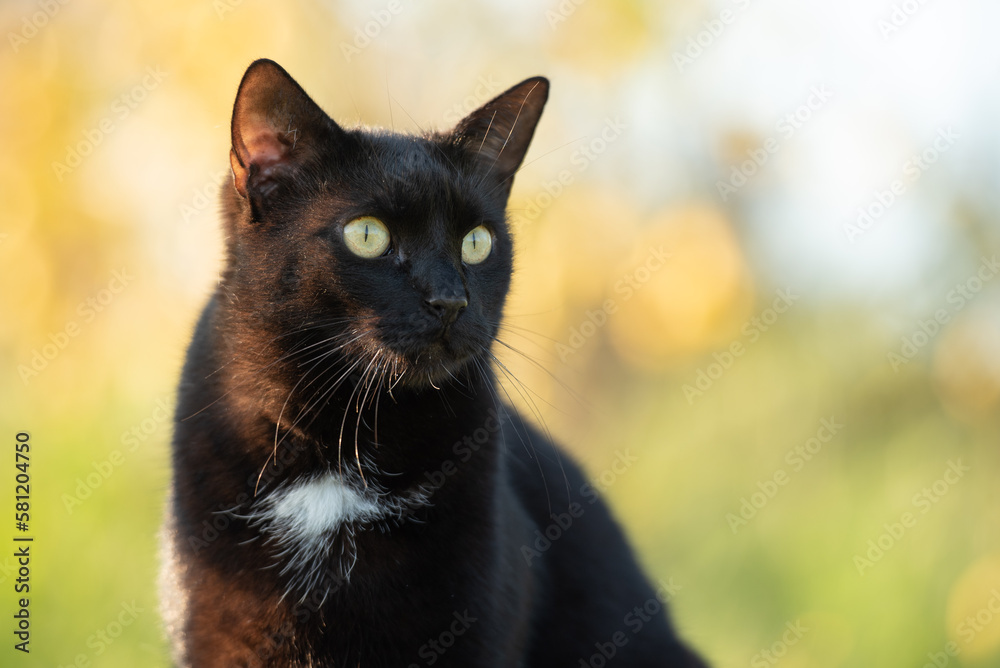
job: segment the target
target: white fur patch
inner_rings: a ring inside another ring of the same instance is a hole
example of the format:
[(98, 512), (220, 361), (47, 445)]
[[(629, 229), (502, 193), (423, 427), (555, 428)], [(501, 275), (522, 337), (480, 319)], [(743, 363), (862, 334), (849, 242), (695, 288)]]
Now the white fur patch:
[[(361, 481), (330, 472), (307, 477), (279, 487), (255, 504), (251, 517), (271, 544), (277, 545), (281, 575), (291, 575), (291, 588), (301, 589), (304, 597), (317, 586), (328, 592), (348, 580), (357, 558), (354, 541), (355, 533), (405, 518), (414, 509), (428, 505), (432, 490), (421, 487), (411, 490), (404, 496), (391, 494), (373, 485), (364, 486)], [(332, 555), (339, 556), (331, 573), (329, 561)]]
[(267, 513), (273, 526), (293, 541), (309, 541), (337, 529), (344, 523), (367, 523), (379, 519), (386, 511), (379, 504), (377, 498), (365, 497), (349, 485), (344, 483), (339, 476), (330, 473), (277, 490), (269, 501)]

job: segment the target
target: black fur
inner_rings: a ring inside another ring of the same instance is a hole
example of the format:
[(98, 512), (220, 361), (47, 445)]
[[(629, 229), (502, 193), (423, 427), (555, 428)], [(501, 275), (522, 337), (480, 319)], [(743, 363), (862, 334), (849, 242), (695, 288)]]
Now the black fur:
[[(261, 60), (250, 66), (240, 86), (233, 117), (233, 184), (224, 193), (227, 255), (222, 281), (200, 319), (182, 374), (173, 447), (173, 487), (166, 528), (166, 617), (178, 665), (205, 667), (259, 666), (397, 668), (416, 666), (572, 667), (604, 664), (591, 656), (615, 652), (608, 666), (704, 666), (675, 638), (656, 593), (640, 571), (619, 528), (575, 464), (500, 401), (489, 348), (497, 332), (512, 270), (511, 241), (505, 219), (506, 198), (547, 97), (548, 81), (530, 78), (474, 112), (452, 132), (419, 137), (338, 127), (275, 62)], [(286, 570), (290, 557), (262, 523), (259, 511), (269, 494), (294, 481), (331, 471), (356, 490), (377, 490), (400, 501), (397, 516), (352, 524), (324, 536), (325, 558), (307, 574)], [(344, 224), (365, 214), (384, 221), (393, 238), (386, 254), (373, 260), (356, 257), (341, 239)], [(472, 266), (460, 261), (462, 237), (479, 224), (491, 229), (495, 239), (492, 255)], [(452, 299), (447, 317), (433, 304)]]

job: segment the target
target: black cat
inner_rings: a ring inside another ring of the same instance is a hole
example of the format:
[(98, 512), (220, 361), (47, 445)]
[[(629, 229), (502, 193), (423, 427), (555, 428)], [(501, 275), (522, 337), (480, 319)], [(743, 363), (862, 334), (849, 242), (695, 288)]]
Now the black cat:
[(469, 667), (704, 666), (671, 632), (664, 608), (667, 592), (654, 590), (640, 571), (617, 524), (576, 465), (500, 400), (490, 349), (498, 328), (512, 270), (512, 246), (504, 212), (513, 177), (523, 158), (549, 93), (545, 78), (528, 79), (476, 110), (450, 132), (411, 137), (383, 131), (340, 128), (274, 61), (255, 61), (239, 86), (232, 119), (232, 186), (224, 189), (226, 261), (220, 284), (201, 316), (182, 372), (173, 445), (173, 483), (164, 535), (164, 613), (177, 664), (199, 668), (248, 666), (403, 668), (432, 665)]

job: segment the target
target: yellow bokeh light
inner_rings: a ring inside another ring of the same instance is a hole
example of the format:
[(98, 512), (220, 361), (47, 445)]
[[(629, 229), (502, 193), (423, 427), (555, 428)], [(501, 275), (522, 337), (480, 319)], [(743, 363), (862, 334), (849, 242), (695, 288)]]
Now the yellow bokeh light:
[[(623, 358), (640, 369), (662, 369), (677, 357), (697, 353), (734, 334), (731, 326), (750, 306), (750, 289), (745, 260), (726, 217), (716, 209), (695, 205), (683, 209), (663, 211), (645, 230), (630, 259), (620, 267), (616, 284), (634, 282), (635, 288), (618, 290), (619, 315), (609, 321), (612, 344)], [(647, 281), (642, 281), (646, 274), (642, 268), (650, 261), (652, 250), (661, 248), (671, 255), (663, 266), (649, 271)]]
[(950, 639), (957, 644), (963, 662), (973, 662), (1000, 654), (1000, 554), (995, 554), (977, 561), (962, 574), (950, 591), (946, 616), (947, 632)]
[(51, 322), (45, 322), (51, 314), (53, 279), (53, 269), (47, 252), (29, 236), (17, 240), (17, 252), (8, 254), (0, 265), (0, 284), (18, 288), (0, 290), (0, 312), (6, 315), (0, 319), (0, 335), (5, 341), (20, 338), (20, 343), (16, 346), (25, 349), (21, 352), (30, 353), (31, 346)]
[(946, 328), (934, 350), (933, 367), (935, 386), (946, 408), (956, 417), (974, 420), (992, 413), (1000, 401), (1000, 346), (996, 338), (996, 326), (991, 327), (982, 312), (970, 312), (961, 316)]

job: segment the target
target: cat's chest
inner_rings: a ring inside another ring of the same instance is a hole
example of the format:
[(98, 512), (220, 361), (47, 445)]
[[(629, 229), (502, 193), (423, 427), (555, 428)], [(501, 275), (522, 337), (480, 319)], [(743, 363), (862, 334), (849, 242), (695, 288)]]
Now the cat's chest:
[(315, 540), (330, 532), (338, 530), (343, 524), (367, 524), (387, 518), (391, 513), (390, 505), (381, 495), (360, 490), (335, 473), (327, 473), (313, 477), (296, 481), (279, 488), (265, 498), (258, 516), (275, 538), (285, 543), (307, 543)]
[(331, 472), (296, 479), (277, 488), (255, 504), (250, 516), (252, 524), (257, 527), (278, 561), (279, 572), (288, 579), (288, 591), (304, 596), (316, 589), (329, 590), (348, 580), (357, 559), (355, 540), (360, 533), (378, 527), (385, 528), (407, 519), (416, 510), (429, 504), (432, 490), (422, 487), (412, 488), (401, 493), (391, 493), (373, 484), (368, 484)]

